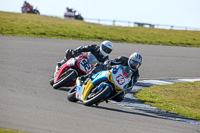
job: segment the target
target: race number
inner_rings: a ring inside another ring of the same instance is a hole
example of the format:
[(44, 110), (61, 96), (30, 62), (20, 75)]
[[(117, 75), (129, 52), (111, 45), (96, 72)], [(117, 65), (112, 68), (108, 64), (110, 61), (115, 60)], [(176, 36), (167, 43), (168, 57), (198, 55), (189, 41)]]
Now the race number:
[(90, 71), (91, 70), (91, 66), (86, 59), (82, 59), (80, 65), (81, 65), (81, 69), (85, 71)]
[(116, 81), (117, 81), (119, 85), (121, 85), (125, 83), (125, 81), (124, 77), (120, 74), (116, 77)]

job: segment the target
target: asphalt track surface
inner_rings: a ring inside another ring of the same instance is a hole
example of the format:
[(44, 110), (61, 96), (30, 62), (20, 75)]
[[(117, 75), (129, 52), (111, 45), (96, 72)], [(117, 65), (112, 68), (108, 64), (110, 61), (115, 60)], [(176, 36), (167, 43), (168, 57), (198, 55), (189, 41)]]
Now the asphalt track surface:
[[(159, 114), (125, 108), (112, 103), (102, 103), (98, 106), (86, 107), (79, 103), (71, 103), (67, 100), (66, 95), (69, 88), (64, 88), (60, 90), (54, 90), (49, 84), (49, 80), (53, 73), (57, 62), (63, 59), (66, 48), (73, 49), (82, 45), (86, 45), (94, 43), (99, 44), (100, 42), (83, 41), (52, 39), (36, 38), (14, 37), (0, 36), (0, 119), (0, 127), (14, 129), (36, 133), (76, 133), (80, 132), (85, 133), (108, 133), (112, 132), (117, 133), (131, 133), (129, 132), (141, 133), (200, 133), (200, 125), (191, 124), (167, 119)], [(143, 55), (143, 64), (140, 70), (141, 79), (165, 79), (188, 78), (200, 78), (200, 48), (175, 47), (148, 45), (128, 44), (114, 43), (114, 49), (110, 57), (111, 59), (122, 55), (129, 56), (132, 52), (137, 51)]]

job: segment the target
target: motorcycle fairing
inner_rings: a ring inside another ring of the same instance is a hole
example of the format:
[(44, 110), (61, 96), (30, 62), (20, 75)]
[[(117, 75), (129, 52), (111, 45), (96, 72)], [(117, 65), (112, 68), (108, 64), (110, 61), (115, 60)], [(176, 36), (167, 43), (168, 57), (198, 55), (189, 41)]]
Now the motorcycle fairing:
[(117, 88), (118, 91), (122, 90), (120, 91), (122, 91), (126, 90), (127, 86), (127, 83), (129, 83), (131, 79), (130, 78), (126, 78), (124, 75), (123, 69), (119, 69), (124, 66), (120, 65), (118, 65), (118, 68), (116, 69), (112, 69), (111, 72), (111, 76), (109, 76), (112, 80), (114, 84)]
[(109, 76), (109, 80), (112, 84), (113, 82), (114, 88), (115, 86), (115, 91), (118, 92), (125, 91), (121, 89), (114, 84), (114, 81), (112, 77), (112, 73), (110, 71)]
[[(99, 83), (104, 81), (108, 79), (108, 77), (109, 71), (103, 71), (99, 72), (92, 76), (91, 80), (88, 81), (86, 85), (82, 86), (77, 86), (76, 89), (76, 98), (82, 101), (86, 98), (93, 87)], [(103, 87), (102, 85), (100, 88), (97, 89), (99, 89)]]
[(82, 86), (76, 86), (76, 94), (75, 95), (77, 99), (82, 101), (86, 98), (90, 91), (94, 86), (91, 80), (89, 81), (88, 81), (86, 85)]
[(88, 60), (87, 59), (87, 54), (86, 52), (83, 56), (79, 56), (79, 59), (77, 59), (78, 66), (82, 72), (86, 74), (90, 72), (94, 67), (94, 65), (89, 64)]
[(80, 100), (81, 100), (82, 95), (83, 91), (83, 86), (76, 86), (76, 90), (75, 97)]
[(72, 67), (76, 67), (75, 64), (75, 58), (71, 58), (71, 59), (66, 62), (66, 63), (62, 65), (58, 72), (56, 76), (55, 82), (57, 82), (58, 81), (60, 77), (66, 69), (69, 69), (67, 68), (74, 66)]
[(109, 71), (107, 70), (105, 71), (101, 71), (96, 74), (92, 76), (92, 81), (94, 85), (95, 85), (108, 79), (109, 73)]
[(88, 81), (86, 85), (84, 87), (82, 94), (81, 100), (83, 101), (88, 95), (91, 90), (94, 86), (91, 80), (89, 81)]

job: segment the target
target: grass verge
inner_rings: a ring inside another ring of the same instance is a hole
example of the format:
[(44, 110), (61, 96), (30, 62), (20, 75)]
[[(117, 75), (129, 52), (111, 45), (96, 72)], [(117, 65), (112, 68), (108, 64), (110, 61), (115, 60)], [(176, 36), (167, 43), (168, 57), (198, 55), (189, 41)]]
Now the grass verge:
[(146, 104), (150, 104), (152, 106), (160, 108), (158, 109), (166, 110), (169, 112), (188, 117), (200, 120), (200, 81), (196, 81), (198, 82), (190, 82), (176, 83), (168, 85), (160, 85), (154, 86), (140, 90), (136, 95), (137, 98)]
[(0, 133), (28, 133), (26, 132), (15, 130), (7, 129), (3, 128), (0, 128)]
[(137, 43), (142, 44), (153, 44), (162, 45), (181, 46), (200, 47), (200, 31), (194, 31), (172, 30), (166, 30), (160, 29), (146, 28), (138, 27), (140, 28), (124, 27), (120, 27), (104, 26), (96, 24), (88, 23), (83, 21), (75, 20), (69, 20), (52, 17), (30, 14), (13, 13), (5, 12), (0, 12), (0, 35), (19, 36), (34, 37), (57, 38), (68, 39), (85, 40), (100, 41), (105, 40), (109, 40), (115, 42)]

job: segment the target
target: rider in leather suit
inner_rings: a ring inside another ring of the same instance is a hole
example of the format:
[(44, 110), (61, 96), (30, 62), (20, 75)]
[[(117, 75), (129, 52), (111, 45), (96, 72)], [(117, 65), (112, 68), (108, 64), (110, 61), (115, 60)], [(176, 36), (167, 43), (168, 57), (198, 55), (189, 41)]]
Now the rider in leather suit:
[(105, 61), (109, 59), (108, 54), (110, 54), (111, 53), (113, 48), (113, 44), (109, 41), (103, 41), (100, 46), (99, 46), (95, 44), (94, 44), (87, 46), (81, 46), (75, 49), (76, 50), (67, 49), (66, 52), (64, 59), (60, 62), (58, 62), (58, 67), (62, 66), (67, 60), (78, 55), (82, 52), (91, 52), (96, 58), (100, 63), (104, 63)]
[(129, 83), (128, 88), (126, 92), (123, 92), (118, 95), (111, 100), (114, 100), (118, 102), (122, 101), (126, 93), (130, 92), (133, 87), (139, 78), (139, 72), (138, 68), (141, 66), (142, 62), (142, 56), (138, 53), (134, 52), (136, 53), (131, 54), (129, 58), (124, 56), (119, 57), (113, 60), (111, 60), (110, 65), (110, 66), (114, 65), (118, 65), (121, 64), (125, 66), (129, 66), (130, 69), (131, 67), (133, 74), (131, 78), (131, 81)]
[(32, 6), (26, 1), (24, 1), (24, 5), (27, 9), (28, 14), (29, 13), (32, 13), (33, 7), (34, 6)]

